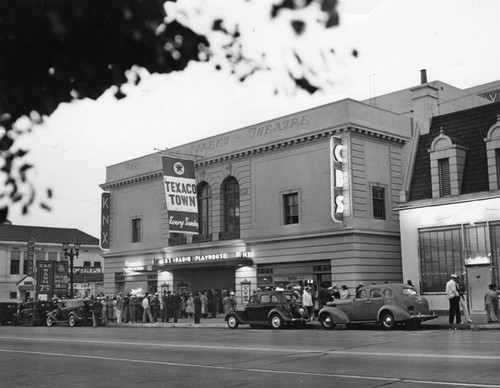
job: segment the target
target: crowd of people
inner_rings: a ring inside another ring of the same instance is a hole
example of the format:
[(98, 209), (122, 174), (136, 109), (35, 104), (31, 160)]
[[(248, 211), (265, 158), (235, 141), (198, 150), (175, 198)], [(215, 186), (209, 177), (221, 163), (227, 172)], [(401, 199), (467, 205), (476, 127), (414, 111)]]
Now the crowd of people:
[(122, 323), (142, 323), (171, 322), (177, 323), (180, 318), (193, 318), (195, 324), (201, 323), (201, 318), (215, 318), (219, 314), (227, 314), (231, 309), (235, 309), (237, 305), (235, 292), (228, 290), (211, 289), (195, 292), (182, 292), (165, 290), (160, 294), (159, 292), (140, 295), (129, 293), (125, 295), (121, 292), (112, 297), (108, 296), (92, 297), (92, 311), (94, 327), (111, 322)]

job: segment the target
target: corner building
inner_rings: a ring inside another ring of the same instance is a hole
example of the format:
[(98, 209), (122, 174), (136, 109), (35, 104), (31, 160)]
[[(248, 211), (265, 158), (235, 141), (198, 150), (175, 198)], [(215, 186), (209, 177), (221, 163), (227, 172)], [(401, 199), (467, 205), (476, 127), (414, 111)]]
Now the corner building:
[[(244, 302), (255, 289), (266, 286), (311, 285), (316, 289), (321, 282), (345, 284), (353, 291), (358, 283), (402, 281), (401, 252), (398, 213), (394, 211), (402, 188), (404, 164), (404, 147), (411, 137), (411, 119), (407, 116), (351, 99), (350, 98), (166, 150), (162, 154), (195, 160), (199, 217), (199, 235), (170, 233), (161, 162), (162, 151), (107, 167), (106, 182), (101, 185), (108, 202), (103, 207), (104, 238), (110, 245), (104, 256), (106, 264), (105, 292), (111, 294), (121, 291), (153, 292), (167, 290), (230, 289), (236, 291), (239, 302)], [(334, 167), (335, 157), (331, 144), (333, 136), (341, 144), (340, 161)], [(335, 204), (334, 192), (344, 198)], [(332, 219), (332, 212), (336, 212), (337, 223)]]

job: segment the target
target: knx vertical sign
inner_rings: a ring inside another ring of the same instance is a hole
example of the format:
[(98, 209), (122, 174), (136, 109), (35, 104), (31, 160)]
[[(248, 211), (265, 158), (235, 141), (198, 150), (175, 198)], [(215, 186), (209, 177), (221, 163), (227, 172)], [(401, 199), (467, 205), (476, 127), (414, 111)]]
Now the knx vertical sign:
[(330, 140), (330, 158), (331, 180), (331, 216), (333, 221), (339, 223), (343, 223), (344, 202), (343, 190), (344, 182), (343, 166), (344, 160), (344, 149), (341, 138), (332, 136)]

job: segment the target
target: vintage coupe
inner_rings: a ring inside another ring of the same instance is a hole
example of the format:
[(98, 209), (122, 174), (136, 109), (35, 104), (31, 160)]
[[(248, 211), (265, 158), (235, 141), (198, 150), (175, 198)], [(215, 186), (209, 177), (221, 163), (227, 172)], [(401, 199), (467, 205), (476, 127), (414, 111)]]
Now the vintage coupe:
[(275, 329), (279, 329), (286, 325), (294, 325), (300, 327), (304, 326), (309, 319), (307, 309), (303, 307), (299, 300), (293, 292), (277, 291), (265, 291), (256, 293), (251, 296), (247, 305), (231, 311), (226, 315), (225, 320), (229, 328), (235, 329), (241, 324), (248, 324), (253, 328), (264, 326), (269, 326)]
[(26, 323), (31, 326), (40, 325), (45, 323), (46, 314), (54, 308), (53, 304), (49, 301), (43, 301), (40, 300), (36, 301), (23, 302), (19, 303), (17, 307), (17, 312), (13, 315), (12, 320), (12, 324), (15, 325)]
[(64, 323), (71, 327), (75, 326), (78, 324), (92, 324), (92, 312), (91, 301), (86, 299), (68, 299), (60, 302), (58, 307), (47, 314), (46, 319), (46, 323), (50, 328), (53, 324)]
[(319, 311), (318, 319), (323, 329), (331, 330), (338, 324), (380, 323), (384, 329), (394, 329), (400, 322), (412, 328), (418, 328), (423, 321), (437, 318), (435, 312), (429, 310), (428, 301), (423, 297), (410, 285), (395, 283), (368, 286), (360, 288), (353, 299), (337, 300), (330, 302)]

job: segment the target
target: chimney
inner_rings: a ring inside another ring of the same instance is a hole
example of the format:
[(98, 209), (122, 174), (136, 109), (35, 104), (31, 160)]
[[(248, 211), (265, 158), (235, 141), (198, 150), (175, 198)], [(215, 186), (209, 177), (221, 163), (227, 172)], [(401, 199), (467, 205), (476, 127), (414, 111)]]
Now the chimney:
[(424, 85), (422, 84), (427, 84), (427, 78), (426, 69), (422, 69), (421, 71), (420, 69), (421, 75), (421, 84)]

